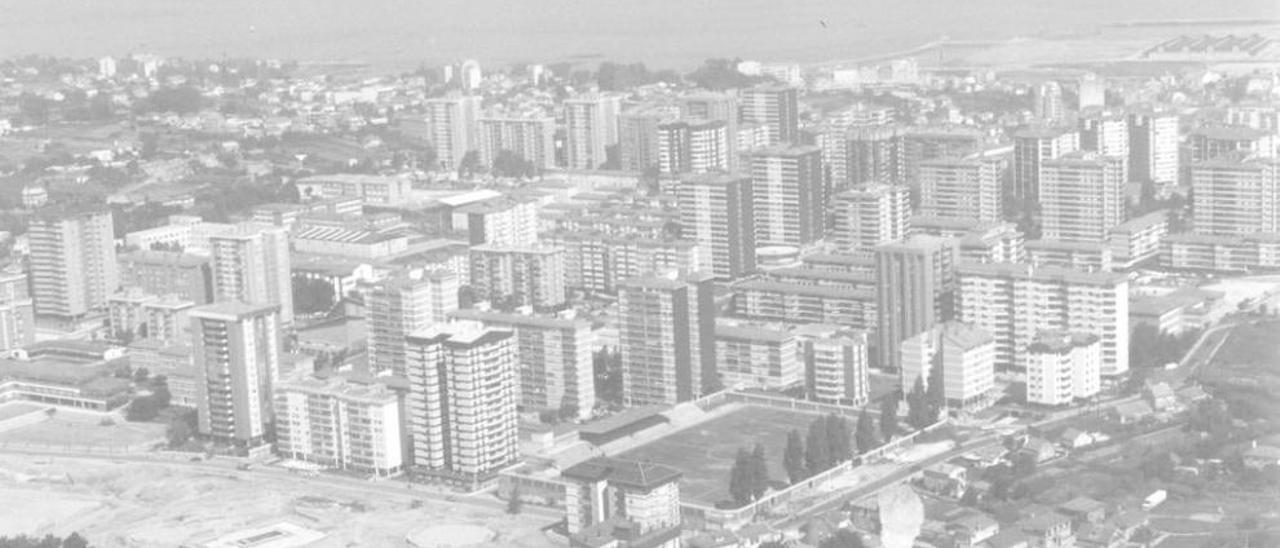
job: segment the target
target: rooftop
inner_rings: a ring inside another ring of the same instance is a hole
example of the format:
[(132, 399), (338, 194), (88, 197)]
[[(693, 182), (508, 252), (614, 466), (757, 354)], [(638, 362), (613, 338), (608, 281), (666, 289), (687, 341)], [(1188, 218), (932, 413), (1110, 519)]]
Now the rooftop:
[(646, 491), (677, 480), (681, 477), (682, 473), (673, 468), (659, 464), (642, 462), (611, 457), (598, 457), (566, 469), (562, 476), (582, 481), (591, 482), (606, 480), (612, 484)]

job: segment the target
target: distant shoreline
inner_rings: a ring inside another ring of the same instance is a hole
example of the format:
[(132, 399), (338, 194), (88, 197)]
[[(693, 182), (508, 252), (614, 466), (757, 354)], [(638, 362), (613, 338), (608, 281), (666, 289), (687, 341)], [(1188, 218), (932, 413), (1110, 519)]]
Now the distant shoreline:
[(1161, 27), (1186, 27), (1227, 25), (1232, 26), (1257, 26), (1280, 25), (1280, 19), (1181, 19), (1159, 20), (1144, 20), (1114, 23), (1108, 23), (1101, 25), (1105, 28)]

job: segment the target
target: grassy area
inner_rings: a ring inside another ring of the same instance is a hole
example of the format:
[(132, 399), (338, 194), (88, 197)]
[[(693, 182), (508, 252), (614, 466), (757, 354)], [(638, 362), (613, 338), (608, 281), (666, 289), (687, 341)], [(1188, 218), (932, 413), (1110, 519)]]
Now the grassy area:
[(756, 443), (762, 443), (765, 447), (771, 479), (784, 482), (787, 476), (782, 466), (782, 455), (788, 432), (793, 429), (804, 431), (817, 416), (812, 414), (766, 407), (744, 406), (722, 416), (664, 437), (623, 453), (621, 457), (645, 461), (650, 461), (674, 467), (685, 474), (681, 482), (681, 498), (709, 505), (729, 499), (728, 486), (729, 473), (736, 452), (740, 447), (750, 449)]

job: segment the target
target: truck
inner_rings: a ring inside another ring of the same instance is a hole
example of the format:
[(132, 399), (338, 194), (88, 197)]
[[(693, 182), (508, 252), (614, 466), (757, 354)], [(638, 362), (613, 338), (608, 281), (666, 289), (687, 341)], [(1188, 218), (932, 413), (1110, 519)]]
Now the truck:
[(1148, 511), (1156, 507), (1162, 503), (1167, 499), (1167, 491), (1164, 489), (1160, 489), (1153, 492), (1146, 497), (1143, 502), (1142, 507), (1143, 511)]

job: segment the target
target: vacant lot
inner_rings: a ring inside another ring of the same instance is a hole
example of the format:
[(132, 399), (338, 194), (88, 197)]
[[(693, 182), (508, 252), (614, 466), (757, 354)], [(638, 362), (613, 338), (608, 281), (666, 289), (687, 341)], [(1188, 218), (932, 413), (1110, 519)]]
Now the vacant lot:
[(456, 531), (487, 531), (488, 546), (509, 546), (519, 548), (550, 548), (557, 545), (540, 530), (555, 520), (545, 512), (526, 511), (518, 515), (505, 514), (498, 503), (492, 508), (422, 499), (411, 491), (368, 484), (337, 484), (321, 479), (303, 478), (270, 468), (240, 471), (203, 464), (116, 461), (0, 455), (0, 536), (22, 534), (66, 534), (77, 530), (97, 548), (195, 546), (226, 534), (285, 521), (324, 533), (324, 538), (307, 546), (320, 547), (372, 546), (406, 547), (406, 536), (430, 525)]
[(32, 449), (51, 448), (75, 448), (90, 452), (123, 452), (128, 448), (136, 449), (149, 444), (158, 443), (165, 439), (165, 426), (161, 424), (126, 422), (118, 418), (104, 422), (101, 415), (60, 409), (46, 420), (0, 433), (0, 446), (26, 447)]
[(709, 505), (731, 499), (728, 490), (728, 479), (736, 451), (740, 448), (750, 449), (757, 443), (764, 444), (771, 480), (786, 482), (786, 475), (782, 465), (782, 456), (788, 432), (796, 428), (803, 433), (817, 416), (812, 414), (759, 406), (743, 406), (724, 415), (622, 453), (621, 457), (664, 464), (682, 471), (681, 494), (683, 499)]

